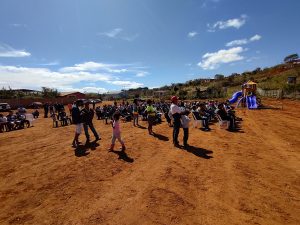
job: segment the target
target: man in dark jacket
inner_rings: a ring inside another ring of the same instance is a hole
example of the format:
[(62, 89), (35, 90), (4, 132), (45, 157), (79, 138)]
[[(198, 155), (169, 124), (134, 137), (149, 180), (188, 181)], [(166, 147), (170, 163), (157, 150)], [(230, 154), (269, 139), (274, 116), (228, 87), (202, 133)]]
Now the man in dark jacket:
[(48, 116), (49, 104), (47, 103), (45, 103), (43, 107), (44, 107), (44, 118), (48, 118)]
[(86, 143), (87, 145), (90, 141), (90, 136), (88, 130), (88, 128), (90, 128), (94, 135), (96, 139), (96, 141), (100, 140), (99, 136), (96, 130), (95, 129), (92, 121), (94, 116), (94, 110), (90, 108), (89, 109), (89, 104), (90, 103), (86, 102), (83, 109), (82, 109), (81, 113), (84, 130), (86, 138)]
[(77, 147), (79, 144), (79, 137), (82, 131), (82, 127), (83, 127), (81, 115), (79, 107), (83, 105), (83, 104), (82, 100), (79, 100), (75, 102), (72, 109), (72, 119), (73, 123), (76, 127), (75, 130), (75, 134), (74, 139), (72, 143), (73, 147)]

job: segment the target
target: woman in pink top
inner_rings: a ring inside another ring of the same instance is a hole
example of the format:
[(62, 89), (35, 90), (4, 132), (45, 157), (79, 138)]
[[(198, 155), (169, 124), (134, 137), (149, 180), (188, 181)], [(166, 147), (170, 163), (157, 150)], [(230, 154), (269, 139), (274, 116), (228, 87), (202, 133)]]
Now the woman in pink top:
[(115, 114), (114, 112), (112, 125), (113, 129), (112, 139), (111, 148), (110, 146), (109, 151), (113, 151), (114, 149), (114, 147), (116, 139), (121, 143), (122, 147), (122, 151), (125, 151), (125, 145), (122, 139), (121, 138), (120, 123), (119, 125), (120, 114), (121, 113), (117, 112)]

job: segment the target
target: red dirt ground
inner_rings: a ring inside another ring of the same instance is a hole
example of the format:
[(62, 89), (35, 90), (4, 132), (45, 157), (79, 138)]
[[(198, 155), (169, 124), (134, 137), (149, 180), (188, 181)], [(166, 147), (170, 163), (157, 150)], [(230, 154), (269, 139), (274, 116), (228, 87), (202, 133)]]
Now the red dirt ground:
[[(189, 151), (173, 148), (171, 140), (172, 129), (165, 122), (154, 127), (154, 132), (160, 135), (154, 137), (148, 135), (146, 129), (132, 127), (132, 123), (121, 123), (122, 135), (127, 145), (126, 156), (106, 151), (110, 144), (111, 127), (100, 121), (93, 121), (102, 138), (98, 145), (89, 147), (85, 156), (77, 157), (71, 145), (75, 126), (52, 128), (52, 119), (38, 119), (32, 128), (0, 134), (0, 224), (167, 224), (209, 224), (213, 225), (224, 224), (270, 224), (274, 225), (291, 224), (300, 225), (300, 138), (300, 101), (284, 101), (280, 103), (268, 100), (265, 104), (284, 106), (281, 110), (270, 109), (251, 111), (241, 108), (236, 113), (243, 119), (241, 132), (233, 133), (219, 129), (217, 125), (211, 125), (212, 132), (205, 132), (191, 127), (189, 144), (195, 147)], [(146, 122), (140, 123), (146, 128)], [(81, 139), (84, 143), (84, 134)]]

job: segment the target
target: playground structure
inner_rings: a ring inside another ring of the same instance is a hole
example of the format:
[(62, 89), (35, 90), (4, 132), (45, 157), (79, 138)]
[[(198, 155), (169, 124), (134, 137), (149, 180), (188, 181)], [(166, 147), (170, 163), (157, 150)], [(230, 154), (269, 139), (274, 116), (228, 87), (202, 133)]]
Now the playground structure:
[[(256, 97), (257, 83), (254, 82), (249, 80), (249, 81), (243, 84), (242, 86), (242, 90), (234, 93), (231, 99), (229, 99), (229, 103), (232, 104), (236, 102), (237, 102), (237, 106), (235, 107), (243, 106), (241, 107), (246, 107), (249, 109), (254, 109), (258, 108), (258, 100)], [(241, 97), (240, 99), (238, 98)]]

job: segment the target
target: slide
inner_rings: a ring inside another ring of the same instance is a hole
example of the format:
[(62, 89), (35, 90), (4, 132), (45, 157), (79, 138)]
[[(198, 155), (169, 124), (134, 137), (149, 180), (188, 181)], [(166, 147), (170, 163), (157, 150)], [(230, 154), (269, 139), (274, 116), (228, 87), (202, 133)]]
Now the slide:
[(257, 103), (256, 96), (252, 95), (253, 96), (247, 96), (247, 105), (249, 109), (256, 109), (258, 107)]
[(232, 104), (236, 102), (241, 95), (242, 97), (242, 91), (237, 91), (239, 92), (235, 92), (232, 97), (233, 98), (229, 99), (229, 103)]

